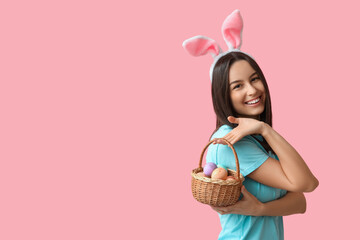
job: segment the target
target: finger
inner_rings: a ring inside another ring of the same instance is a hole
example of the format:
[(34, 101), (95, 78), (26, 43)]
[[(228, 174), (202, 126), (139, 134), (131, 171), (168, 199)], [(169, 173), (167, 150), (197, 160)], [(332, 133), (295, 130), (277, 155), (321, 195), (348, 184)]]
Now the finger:
[(219, 138), (215, 139), (216, 140), (212, 143), (215, 144), (222, 144), (221, 140), (222, 139)]
[(220, 213), (222, 215), (229, 214), (229, 212), (227, 211), (219, 210), (218, 213)]
[(229, 140), (231, 144), (234, 144), (236, 141), (236, 136), (234, 135), (233, 134)]
[(216, 211), (223, 211), (222, 207), (211, 206), (211, 208), (215, 210)]
[(227, 144), (223, 139), (219, 139), (218, 142), (220, 144), (227, 145)]
[(235, 118), (232, 116), (230, 116), (226, 119), (231, 123), (237, 123)]
[(210, 207), (215, 211), (216, 211), (216, 212), (221, 214), (221, 210), (218, 209), (214, 207)]
[(236, 141), (236, 136), (232, 135), (231, 134), (227, 140), (233, 145)]
[(229, 208), (230, 207), (214, 207), (212, 208), (218, 211), (225, 212), (223, 213), (228, 212)]
[(218, 211), (225, 212), (227, 212), (225, 211), (227, 210), (222, 207), (218, 207), (216, 208)]
[(222, 138), (224, 138), (228, 141), (230, 141), (234, 138), (234, 134), (232, 132), (228, 133), (225, 137)]
[(239, 124), (239, 118), (236, 118), (232, 116), (230, 116), (227, 118), (229, 122), (235, 124)]
[(250, 194), (247, 190), (244, 185), (241, 187), (241, 192), (244, 196), (245, 198), (245, 196), (249, 196)]
[(226, 213), (227, 212), (221, 209), (223, 208), (218, 207), (214, 207), (212, 206), (210, 207), (218, 213), (222, 215)]
[[(231, 135), (227, 135), (223, 138), (228, 142), (232, 142), (231, 141), (232, 136)], [(227, 143), (226, 142), (226, 144), (227, 144)]]
[(242, 137), (241, 138), (242, 134), (241, 136), (241, 131), (238, 131), (232, 135), (232, 140), (231, 138), (232, 144), (234, 144), (239, 141)]
[[(225, 139), (227, 142), (230, 136), (229, 133), (222, 138), (223, 139)], [(224, 143), (226, 144), (227, 143), (223, 140)]]

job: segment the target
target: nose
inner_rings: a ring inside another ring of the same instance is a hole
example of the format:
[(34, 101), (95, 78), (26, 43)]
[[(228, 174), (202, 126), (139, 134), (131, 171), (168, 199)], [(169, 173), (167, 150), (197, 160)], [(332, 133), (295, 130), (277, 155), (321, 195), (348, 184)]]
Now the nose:
[(257, 91), (255, 87), (251, 84), (248, 84), (247, 90), (247, 94), (250, 96), (251, 96), (255, 95)]

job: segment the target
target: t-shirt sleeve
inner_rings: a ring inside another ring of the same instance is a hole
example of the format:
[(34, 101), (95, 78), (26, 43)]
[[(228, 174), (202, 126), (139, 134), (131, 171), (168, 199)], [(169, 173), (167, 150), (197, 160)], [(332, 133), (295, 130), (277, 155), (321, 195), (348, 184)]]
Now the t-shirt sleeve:
[[(254, 140), (247, 136), (239, 141), (233, 145), (239, 160), (240, 170), (241, 174), (245, 177), (252, 172), (262, 165), (270, 156), (260, 148)], [(209, 155), (211, 162), (222, 165), (227, 168), (234, 170), (236, 170), (235, 156), (232, 150), (229, 146), (225, 145), (218, 144), (214, 146), (214, 150), (213, 148), (210, 155)]]
[[(217, 165), (218, 163), (216, 154), (217, 152), (217, 145), (215, 145), (211, 144), (208, 148), (206, 156), (206, 163), (211, 162), (216, 164)], [(204, 166), (204, 162), (202, 165)]]
[[(241, 174), (245, 177), (252, 172), (262, 165), (270, 156), (270, 155), (263, 150), (261, 146), (252, 136), (246, 136), (240, 140), (233, 145), (239, 160), (240, 170)], [(225, 167), (236, 171), (236, 167), (235, 158), (234, 154), (231, 148), (227, 145), (217, 144), (215, 145), (211, 144), (208, 149), (206, 157), (206, 162), (212, 162), (218, 165), (220, 164)], [(212, 138), (220, 138), (224, 136), (232, 130), (229, 126), (223, 125), (213, 136)]]

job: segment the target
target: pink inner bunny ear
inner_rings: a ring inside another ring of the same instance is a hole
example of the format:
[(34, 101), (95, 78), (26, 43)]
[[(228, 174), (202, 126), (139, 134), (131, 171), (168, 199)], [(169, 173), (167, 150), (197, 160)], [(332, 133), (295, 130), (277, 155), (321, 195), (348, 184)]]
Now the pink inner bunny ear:
[(229, 49), (239, 49), (241, 44), (241, 33), (243, 26), (243, 22), (239, 10), (235, 10), (226, 18), (222, 26), (222, 31), (224, 39), (228, 45)]
[(186, 40), (183, 42), (183, 46), (191, 55), (195, 56), (199, 56), (204, 55), (209, 52), (213, 57), (217, 56), (221, 51), (221, 50), (219, 46), (216, 42), (216, 41), (207, 37), (203, 36), (196, 36)]

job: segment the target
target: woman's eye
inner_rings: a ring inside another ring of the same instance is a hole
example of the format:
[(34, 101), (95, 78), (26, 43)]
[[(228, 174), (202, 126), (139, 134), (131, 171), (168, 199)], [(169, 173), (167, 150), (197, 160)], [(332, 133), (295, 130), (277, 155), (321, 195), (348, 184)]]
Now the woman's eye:
[(261, 79), (258, 77), (254, 77), (256, 78), (251, 79), (251, 81), (255, 81)]
[(236, 89), (242, 86), (241, 84), (236, 84), (238, 85), (235, 85), (233, 89)]

